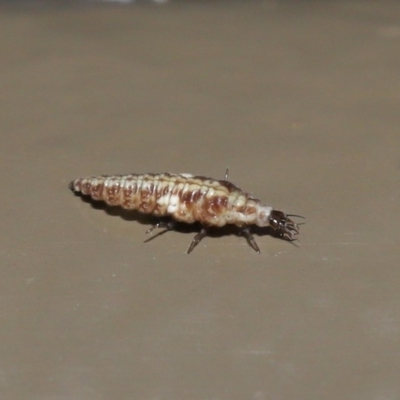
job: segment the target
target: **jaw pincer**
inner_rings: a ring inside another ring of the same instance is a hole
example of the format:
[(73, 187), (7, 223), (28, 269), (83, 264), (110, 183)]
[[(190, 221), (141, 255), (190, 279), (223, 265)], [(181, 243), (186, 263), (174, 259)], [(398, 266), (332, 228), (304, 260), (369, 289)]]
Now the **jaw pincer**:
[(280, 237), (289, 241), (297, 240), (295, 236), (299, 234), (299, 224), (295, 223), (290, 217), (305, 218), (299, 215), (293, 214), (286, 214), (281, 211), (273, 210), (270, 216), (270, 224), (273, 229), (278, 233)]

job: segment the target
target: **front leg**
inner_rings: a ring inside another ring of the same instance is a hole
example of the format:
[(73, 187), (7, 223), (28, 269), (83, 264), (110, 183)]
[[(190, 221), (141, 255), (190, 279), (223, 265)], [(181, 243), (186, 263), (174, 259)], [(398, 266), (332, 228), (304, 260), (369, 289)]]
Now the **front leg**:
[(193, 250), (206, 235), (207, 237), (207, 230), (204, 228), (202, 228), (200, 232), (196, 235), (191, 243), (187, 252), (187, 254), (191, 253)]
[(241, 234), (243, 234), (247, 240), (249, 245), (258, 253), (260, 253), (260, 250), (251, 232), (249, 227), (247, 227), (241, 229)]
[(229, 168), (226, 168), (226, 170), (224, 180), (227, 181), (228, 181), (229, 175)]

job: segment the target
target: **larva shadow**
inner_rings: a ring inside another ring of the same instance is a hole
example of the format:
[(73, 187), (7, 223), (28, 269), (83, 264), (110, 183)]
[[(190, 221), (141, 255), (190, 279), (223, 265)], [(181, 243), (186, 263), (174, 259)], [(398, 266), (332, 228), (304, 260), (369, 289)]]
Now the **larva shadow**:
[[(150, 214), (141, 213), (135, 210), (128, 210), (118, 206), (111, 206), (101, 201), (94, 200), (89, 196), (77, 192), (75, 195), (81, 198), (82, 201), (89, 204), (93, 209), (103, 211), (108, 215), (118, 217), (129, 222), (133, 221), (149, 227), (153, 227), (159, 223), (167, 225), (170, 223), (174, 226), (170, 228), (161, 227), (158, 229), (154, 229), (154, 233), (145, 236), (144, 242), (146, 243), (154, 240), (170, 231), (173, 231), (185, 234), (194, 234), (199, 235), (202, 231), (204, 227), (198, 222), (191, 224), (184, 223), (175, 221), (171, 218), (167, 217), (156, 217)], [(244, 237), (248, 240), (247, 236), (243, 234), (243, 229), (234, 225), (226, 225), (222, 227), (207, 227), (207, 231), (206, 236), (212, 239), (216, 239), (226, 236)], [(253, 225), (249, 227), (249, 231), (258, 237), (267, 236), (281, 239), (289, 241), (280, 235), (277, 231), (270, 227), (260, 227)], [(249, 245), (259, 252), (258, 246), (254, 247), (250, 241)], [(148, 233), (153, 230), (151, 228), (143, 233)]]
[(297, 247), (299, 246), (295, 243), (298, 241), (298, 238), (294, 238), (290, 239), (285, 236), (279, 231), (276, 230), (269, 226), (268, 227), (264, 227), (252, 226), (251, 228), (251, 232), (255, 235), (259, 237), (266, 236), (270, 236), (270, 237), (286, 241), (295, 246)]
[(187, 252), (190, 253), (205, 236), (218, 237), (229, 235), (243, 236), (251, 247), (260, 254), (260, 251), (253, 234), (260, 236), (267, 235), (294, 242), (299, 232), (299, 225), (290, 217), (303, 217), (293, 214), (287, 214), (262, 203), (227, 180), (227, 175), (221, 180), (188, 174), (161, 173), (161, 174), (148, 173), (144, 174), (106, 175), (78, 178), (70, 182), (69, 187), (73, 192), (82, 193), (83, 199), (97, 209), (101, 209), (110, 215), (117, 216), (128, 221), (133, 221), (152, 226), (146, 233), (150, 233), (158, 229), (149, 239), (157, 237), (170, 230), (187, 233), (198, 232), (194, 237)]

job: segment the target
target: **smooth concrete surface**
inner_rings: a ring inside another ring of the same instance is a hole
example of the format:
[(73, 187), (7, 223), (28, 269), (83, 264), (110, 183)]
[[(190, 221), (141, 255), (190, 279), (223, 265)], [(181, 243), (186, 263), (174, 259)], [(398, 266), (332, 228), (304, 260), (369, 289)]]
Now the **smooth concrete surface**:
[[(141, 2), (130, 5), (41, 1), (20, 3), (5, 2), (0, 5), (0, 116), (1, 198), (0, 277), (0, 400), (126, 400), (292, 400), (400, 400), (400, 3), (345, 1), (172, 1), (162, 5)], [(257, 255), (240, 236), (229, 230), (206, 237), (190, 256), (185, 253), (196, 230), (173, 231), (143, 244), (149, 224), (138, 216), (90, 203), (72, 194), (67, 185), (72, 178), (88, 175), (139, 172), (188, 172), (222, 178), (228, 166), (231, 181), (277, 208), (306, 217), (296, 246), (258, 231), (256, 239), (263, 253)]]

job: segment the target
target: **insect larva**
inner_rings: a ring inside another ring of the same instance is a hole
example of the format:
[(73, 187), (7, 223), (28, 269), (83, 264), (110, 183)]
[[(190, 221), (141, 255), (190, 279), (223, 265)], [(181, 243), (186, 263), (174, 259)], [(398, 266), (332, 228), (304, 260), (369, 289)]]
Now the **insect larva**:
[(169, 173), (151, 174), (105, 175), (101, 176), (80, 178), (73, 180), (69, 186), (71, 190), (89, 196), (93, 199), (102, 201), (112, 206), (119, 206), (125, 209), (134, 210), (160, 217), (171, 217), (171, 222), (160, 222), (149, 229), (146, 233), (152, 232), (155, 228), (166, 228), (166, 231), (173, 229), (175, 222), (193, 223), (197, 222), (202, 225), (202, 229), (194, 238), (187, 252), (190, 253), (194, 248), (207, 234), (207, 229), (211, 227), (221, 227), (227, 224), (232, 224), (238, 226), (250, 245), (257, 252), (261, 252), (250, 230), (251, 225), (262, 227), (270, 226), (280, 237), (289, 241), (294, 241), (296, 236), (299, 232), (299, 226), (288, 217), (303, 217), (292, 214), (286, 214), (262, 203), (243, 191), (227, 180), (228, 174), (228, 169), (224, 180), (220, 180), (187, 174), (173, 174)]

